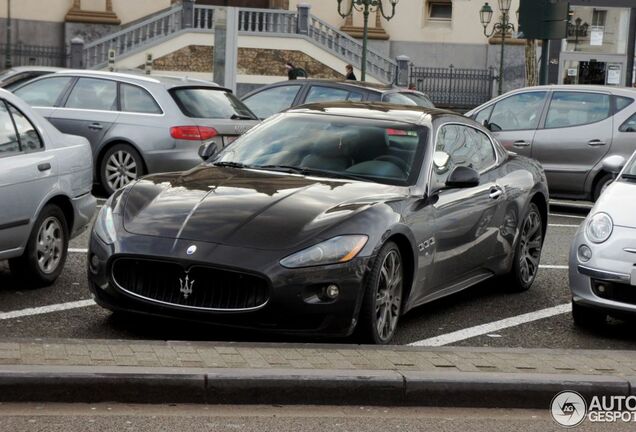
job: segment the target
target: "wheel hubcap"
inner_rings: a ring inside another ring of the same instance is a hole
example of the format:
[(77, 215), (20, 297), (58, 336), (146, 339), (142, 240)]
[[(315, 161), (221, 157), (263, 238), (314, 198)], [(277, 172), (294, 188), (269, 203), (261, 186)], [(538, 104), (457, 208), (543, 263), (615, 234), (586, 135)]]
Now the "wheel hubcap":
[(133, 156), (125, 151), (121, 150), (112, 154), (109, 158), (106, 165), (106, 180), (107, 184), (112, 190), (116, 190), (126, 185), (137, 178), (138, 174), (137, 165)]
[(44, 273), (49, 274), (54, 272), (58, 267), (61, 261), (63, 254), (63, 246), (64, 242), (63, 233), (59, 220), (54, 217), (48, 217), (41, 226), (38, 232), (37, 243), (37, 260), (40, 270)]
[(520, 242), (521, 242), (520, 256), (519, 260), (521, 277), (523, 284), (530, 284), (534, 279), (538, 271), (542, 246), (542, 223), (540, 215), (536, 211), (531, 211), (526, 218), (523, 225)]
[(378, 336), (384, 341), (390, 339), (396, 328), (401, 308), (402, 282), (403, 280), (401, 262), (400, 258), (397, 252), (393, 250), (385, 257), (381, 267), (380, 276), (376, 293), (376, 325)]

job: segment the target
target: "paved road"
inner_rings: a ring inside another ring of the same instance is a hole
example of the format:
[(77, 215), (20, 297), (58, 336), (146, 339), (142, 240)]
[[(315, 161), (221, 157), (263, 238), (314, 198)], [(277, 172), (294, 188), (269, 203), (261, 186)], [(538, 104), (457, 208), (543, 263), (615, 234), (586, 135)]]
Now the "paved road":
[[(457, 295), (416, 309), (403, 318), (395, 343), (410, 344), (464, 330), (459, 340), (448, 342), (443, 338), (442, 344), (482, 346), (542, 348), (583, 348), (636, 349), (636, 337), (631, 329), (633, 323), (614, 321), (605, 329), (595, 332), (584, 331), (574, 327), (567, 309), (556, 311), (554, 316), (537, 320), (534, 316), (525, 317), (525, 323), (510, 327), (496, 326), (485, 333), (473, 330), (475, 326), (521, 316), (526, 314), (569, 303), (566, 265), (570, 240), (587, 210), (568, 207), (553, 207), (542, 262), (543, 268), (533, 288), (523, 294), (508, 294), (498, 280), (489, 281)], [(116, 318), (95, 305), (62, 311), (1, 320), (0, 337), (42, 337), (126, 339), (275, 341), (300, 341), (295, 339), (188, 324), (168, 320), (130, 319)], [(78, 250), (70, 254), (64, 273), (54, 286), (36, 290), (24, 286), (10, 275), (5, 264), (0, 263), (0, 319), (3, 313), (35, 307), (65, 304), (89, 298), (85, 276), (86, 254), (81, 252), (87, 245), (87, 233), (73, 241), (71, 247)]]
[[(547, 410), (497, 410), (364, 407), (246, 406), (201, 406), (175, 405), (165, 406), (131, 405), (41, 405), (0, 405), (0, 430), (16, 432), (30, 431), (66, 432), (129, 431), (141, 432), (184, 431), (226, 432), (245, 431), (272, 432), (316, 432), (337, 431), (341, 432), (432, 431), (442, 431), (501, 432), (515, 430), (544, 432), (565, 430), (553, 422)], [(581, 431), (633, 431), (633, 424), (602, 425), (585, 423), (574, 430)]]

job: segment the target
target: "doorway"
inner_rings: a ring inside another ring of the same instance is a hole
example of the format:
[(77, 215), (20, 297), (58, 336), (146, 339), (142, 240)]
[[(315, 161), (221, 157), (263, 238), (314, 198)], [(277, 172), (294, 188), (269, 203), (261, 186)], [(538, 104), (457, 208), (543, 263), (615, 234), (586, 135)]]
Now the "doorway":
[(591, 85), (606, 85), (607, 67), (607, 63), (594, 61), (580, 61), (578, 68), (578, 84)]

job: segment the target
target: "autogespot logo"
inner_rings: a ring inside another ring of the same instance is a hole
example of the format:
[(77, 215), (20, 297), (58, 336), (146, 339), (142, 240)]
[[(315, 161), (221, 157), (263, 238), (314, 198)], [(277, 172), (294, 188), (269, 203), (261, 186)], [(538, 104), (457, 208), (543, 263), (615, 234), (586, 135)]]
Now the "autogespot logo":
[(551, 414), (553, 418), (559, 425), (570, 428), (577, 426), (583, 422), (586, 417), (587, 409), (587, 404), (584, 398), (579, 393), (570, 391), (563, 391), (555, 396), (551, 403)]

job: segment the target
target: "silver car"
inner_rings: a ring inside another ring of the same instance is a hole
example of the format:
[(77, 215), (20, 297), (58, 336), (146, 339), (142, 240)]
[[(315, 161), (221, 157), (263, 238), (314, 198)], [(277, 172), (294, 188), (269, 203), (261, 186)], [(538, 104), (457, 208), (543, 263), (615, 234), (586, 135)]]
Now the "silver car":
[(219, 148), (225, 146), (258, 122), (257, 118), (228, 90), (206, 81), (175, 77), (153, 76), (90, 71), (66, 71), (36, 79), (16, 88), (14, 93), (32, 106), (62, 132), (86, 137), (90, 141), (94, 157), (95, 179), (109, 194), (147, 173), (188, 170), (201, 162), (197, 151), (202, 144), (212, 142)]
[(91, 194), (93, 173), (92, 166), (92, 155), (89, 144), (85, 138), (62, 134), (17, 97), (4, 90), (0, 90), (0, 260), (8, 260), (13, 273), (21, 276), (34, 285), (45, 285), (53, 283), (62, 271), (66, 259), (68, 242), (87, 226), (95, 211), (95, 199)]
[(613, 156), (605, 159), (603, 164), (606, 171), (618, 173), (616, 179), (604, 192), (577, 233), (571, 247), (569, 261), (569, 273), (574, 321), (579, 325), (590, 326), (601, 324), (605, 321), (608, 314), (619, 315), (627, 313), (636, 314), (636, 152), (627, 164), (622, 156)]
[(489, 128), (506, 149), (539, 160), (546, 171), (551, 196), (559, 198), (596, 200), (613, 179), (612, 174), (603, 169), (602, 160), (607, 156), (618, 155), (628, 158), (636, 148), (636, 90), (603, 86), (561, 85), (522, 88), (499, 97), (471, 111), (467, 115)]

